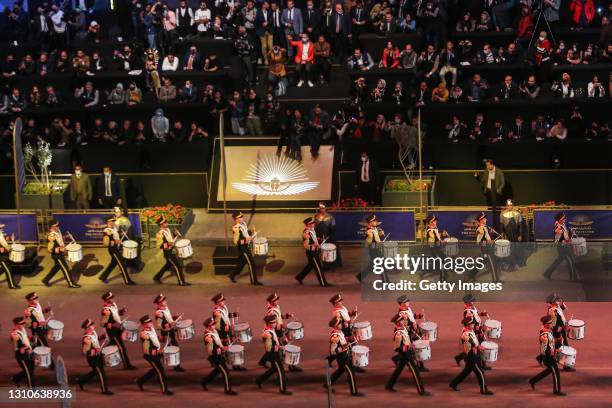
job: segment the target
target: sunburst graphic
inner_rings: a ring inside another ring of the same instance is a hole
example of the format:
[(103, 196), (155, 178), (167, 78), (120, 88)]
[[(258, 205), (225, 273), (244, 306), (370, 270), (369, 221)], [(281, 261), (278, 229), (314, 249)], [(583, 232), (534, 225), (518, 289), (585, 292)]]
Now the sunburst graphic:
[(258, 159), (255, 164), (251, 164), (249, 169), (246, 173), (245, 182), (236, 182), (232, 183), (232, 187), (242, 192), (252, 195), (297, 195), (312, 190), (318, 186), (319, 182), (307, 181), (309, 180), (306, 176), (307, 172), (301, 163), (284, 156), (279, 157), (273, 154), (268, 154)]

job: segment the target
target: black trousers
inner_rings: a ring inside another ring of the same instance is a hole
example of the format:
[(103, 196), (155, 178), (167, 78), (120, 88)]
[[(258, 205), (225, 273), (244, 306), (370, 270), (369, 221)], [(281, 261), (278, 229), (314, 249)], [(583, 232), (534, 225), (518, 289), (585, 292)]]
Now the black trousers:
[(110, 345), (114, 345), (118, 347), (118, 350), (121, 356), (124, 369), (128, 369), (131, 365), (124, 342), (122, 336), (122, 329), (118, 327), (106, 328), (106, 333), (108, 337)]
[(151, 367), (143, 376), (138, 379), (138, 384), (144, 384), (156, 375), (162, 392), (164, 393), (168, 390), (167, 385), (164, 367), (163, 367), (161, 355), (151, 356), (153, 355), (144, 355), (145, 360), (148, 362)]
[(91, 371), (79, 378), (78, 382), (81, 386), (89, 382), (96, 377), (97, 377), (101, 388), (101, 392), (108, 392), (108, 384), (104, 368), (104, 363), (102, 355), (100, 354), (94, 356), (87, 356), (87, 362), (91, 369)]
[(319, 58), (315, 60), (314, 67), (314, 71), (317, 78), (322, 78), (326, 82), (330, 82), (331, 78), (331, 68), (332, 68), (331, 64), (327, 58)]
[(557, 347), (564, 346), (568, 346), (569, 344), (567, 335), (567, 331), (566, 331), (564, 326), (563, 325), (559, 325), (554, 327), (553, 334)]
[(106, 280), (113, 270), (118, 266), (120, 270), (125, 284), (128, 284), (131, 280), (118, 249), (114, 247), (109, 247), (108, 251), (111, 261), (105, 269), (100, 276), (100, 280)]
[(48, 347), (48, 340), (47, 338), (48, 328), (45, 324), (44, 326), (40, 326), (35, 328), (31, 328), (32, 335), (35, 337), (35, 345), (43, 346)]
[(255, 270), (255, 265), (253, 257), (249, 246), (245, 244), (246, 245), (237, 245), (238, 255), (236, 261), (236, 267), (234, 271), (230, 277), (233, 279), (240, 274), (245, 265), (248, 266), (251, 284), (258, 282)]
[(35, 378), (34, 373), (34, 361), (32, 356), (26, 352), (25, 354), (22, 354), (17, 351), (15, 353), (15, 358), (21, 370), (21, 371), (12, 378), (13, 382), (18, 384), (24, 379), (26, 379), (28, 387), (31, 388), (36, 386)]
[(553, 392), (557, 393), (561, 392), (561, 386), (560, 371), (556, 361), (553, 356), (542, 356), (542, 362), (545, 366), (544, 370), (535, 376), (530, 379), (530, 383), (535, 384), (546, 377), (551, 373), (553, 377)]
[(478, 381), (480, 388), (480, 392), (483, 393), (487, 391), (486, 379), (484, 373), (482, 369), (482, 364), (479, 357), (475, 354), (469, 353), (466, 358), (466, 362), (465, 366), (461, 372), (454, 378), (450, 384), (451, 387), (455, 387), (465, 380), (470, 373), (474, 373)]
[(165, 272), (170, 271), (176, 275), (179, 285), (183, 285), (185, 282), (185, 280), (180, 262), (172, 250), (163, 250), (163, 255), (166, 261), (165, 263), (159, 271), (154, 277), (154, 281), (160, 281), (163, 276)]
[(231, 384), (228, 367), (227, 369), (225, 358), (220, 355), (218, 356), (209, 356), (208, 360), (213, 365), (213, 370), (205, 377), (201, 381), (202, 385), (206, 385), (215, 379), (218, 375), (222, 375), (224, 380), (224, 386), (225, 392), (231, 391)]
[(553, 272), (559, 267), (561, 263), (566, 262), (568, 266), (569, 272), (569, 280), (577, 280), (577, 276), (575, 268), (572, 250), (571, 245), (557, 244), (556, 248), (557, 252), (557, 256), (553, 263), (548, 267), (544, 273), (545, 277), (550, 278)]
[(301, 281), (313, 270), (314, 270), (318, 281), (321, 286), (326, 286), (327, 282), (318, 257), (318, 251), (306, 250), (307, 264), (298, 275), (295, 276), (295, 278)]
[(52, 258), (54, 261), (54, 265), (48, 274), (44, 277), (43, 282), (46, 286), (50, 282), (57, 273), (61, 271), (68, 284), (69, 287), (74, 287), (75, 285), (70, 275), (70, 270), (66, 261), (64, 254), (56, 254), (52, 254)]
[(12, 289), (16, 287), (12, 273), (12, 270), (9, 261), (5, 258), (7, 257), (0, 257), (0, 275), (5, 274), (7, 279), (8, 287)]
[(415, 382), (415, 384), (418, 393), (423, 393), (424, 389), (414, 357), (414, 353), (410, 352), (398, 352), (398, 363), (396, 367), (388, 381), (386, 385), (387, 388), (393, 388), (403, 369), (407, 366), (409, 369)]
[(355, 394), (358, 392), (357, 385), (351, 359), (347, 351), (337, 355), (336, 356), (336, 360), (338, 364), (338, 368), (332, 373), (330, 380), (332, 385), (345, 373), (347, 374), (347, 378), (351, 394)]
[(257, 384), (262, 384), (267, 381), (270, 377), (276, 373), (278, 377), (279, 385), (279, 391), (282, 392), (286, 391), (287, 389), (286, 377), (282, 361), (280, 356), (280, 352), (267, 352), (267, 362), (271, 362), (271, 367), (256, 379)]
[(497, 267), (497, 259), (494, 255), (494, 246), (487, 244), (481, 244), (481, 250), (482, 254), (486, 256), (487, 260), (486, 266), (489, 270), (491, 277), (492, 282), (498, 282), (499, 280), (497, 272), (498, 268)]

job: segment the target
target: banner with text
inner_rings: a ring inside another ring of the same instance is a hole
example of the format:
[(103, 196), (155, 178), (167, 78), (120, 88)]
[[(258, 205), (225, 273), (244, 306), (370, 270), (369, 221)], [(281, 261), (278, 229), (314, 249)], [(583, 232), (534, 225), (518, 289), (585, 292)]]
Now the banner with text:
[[(113, 214), (105, 213), (90, 213), (86, 214), (70, 213), (55, 213), (52, 217), (60, 222), (60, 228), (63, 233), (70, 233), (78, 243), (100, 243), (102, 240), (103, 230), (106, 225), (106, 218)], [(133, 236), (141, 237), (141, 228), (139, 214), (129, 214), (128, 216), (131, 223), (131, 232)]]
[(21, 242), (39, 242), (38, 236), (37, 219), (36, 214), (25, 214), (9, 213), (2, 213), (0, 216), (0, 224), (4, 224), (4, 234), (9, 236), (14, 235), (15, 239), (19, 239), (18, 234), (18, 222), (21, 227)]
[[(612, 210), (598, 210), (594, 209), (586, 210), (577, 210), (564, 210), (567, 219), (566, 222), (569, 227), (573, 229), (578, 237), (583, 237), (589, 240), (612, 240)], [(534, 210), (534, 232), (536, 240), (553, 240), (555, 217), (562, 210)]]
[[(438, 218), (437, 225), (440, 232), (446, 230), (450, 237), (456, 238), (460, 241), (476, 241), (476, 228), (477, 224), (475, 220), (478, 215), (483, 211), (475, 210), (467, 211), (441, 210), (429, 213), (429, 215), (434, 215)], [(488, 225), (492, 225), (492, 211), (484, 211), (488, 219)]]
[[(409, 241), (413, 242), (416, 240), (415, 221), (415, 215), (414, 211), (385, 211), (375, 213), (378, 221), (383, 223), (378, 227), (384, 230), (385, 235), (388, 235), (387, 241)], [(373, 212), (367, 211), (337, 211), (332, 213), (336, 220), (336, 241), (359, 242), (364, 240), (365, 226), (365, 219)]]

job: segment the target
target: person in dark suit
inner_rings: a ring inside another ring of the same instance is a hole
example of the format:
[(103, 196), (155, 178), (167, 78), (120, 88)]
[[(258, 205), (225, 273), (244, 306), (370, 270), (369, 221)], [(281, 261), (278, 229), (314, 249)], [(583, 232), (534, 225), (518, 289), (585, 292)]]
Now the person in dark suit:
[(189, 50), (189, 51), (185, 53), (183, 60), (182, 60), (184, 65), (183, 68), (185, 70), (190, 70), (198, 71), (202, 70), (203, 65), (202, 64), (203, 60), (201, 54), (197, 51), (197, 47), (194, 45), (192, 45)]
[(368, 14), (365, 9), (362, 1), (358, 0), (355, 7), (351, 8), (350, 14), (353, 39), (354, 42), (359, 43), (359, 36), (367, 31), (367, 24)]
[(349, 41), (352, 36), (351, 29), (351, 22), (349, 16), (344, 12), (342, 4), (337, 3), (331, 17), (331, 25), (329, 28), (333, 51), (335, 56), (341, 61), (345, 60), (347, 56), (347, 51), (349, 48)]
[(474, 176), (480, 183), (487, 202), (487, 205), (492, 208), (493, 214), (494, 228), (499, 229), (498, 226), (499, 216), (497, 213), (497, 208), (503, 200), (503, 193), (505, 185), (505, 179), (503, 171), (495, 166), (493, 160), (489, 159), (485, 159), (484, 161), (486, 168), (479, 173), (475, 173)]
[(304, 32), (308, 34), (309, 38), (313, 39), (317, 38), (321, 32), (321, 11), (314, 7), (314, 3), (313, 0), (308, 0), (306, 4), (306, 9), (303, 10), (302, 14), (303, 16)]
[(355, 166), (356, 179), (355, 186), (356, 191), (359, 197), (368, 202), (378, 203), (378, 184), (377, 180), (378, 174), (378, 165), (370, 158), (368, 153), (364, 151), (361, 155), (361, 159), (358, 165)]
[[(281, 18), (284, 28), (285, 36), (298, 37), (303, 31), (303, 20), (301, 10), (294, 6), (294, 0), (287, 0), (287, 7), (282, 12)], [(287, 54), (289, 58), (293, 58), (293, 48), (288, 46), (287, 50)]]
[(394, 18), (393, 14), (389, 12), (385, 14), (385, 16), (384, 21), (380, 23), (379, 30), (380, 34), (385, 35), (389, 35), (395, 33), (397, 30), (397, 25), (394, 19)]
[(111, 166), (105, 166), (103, 169), (103, 174), (97, 178), (96, 185), (96, 195), (99, 206), (109, 209), (118, 206), (122, 206), (122, 200), (119, 194), (119, 186), (118, 179), (112, 172)]

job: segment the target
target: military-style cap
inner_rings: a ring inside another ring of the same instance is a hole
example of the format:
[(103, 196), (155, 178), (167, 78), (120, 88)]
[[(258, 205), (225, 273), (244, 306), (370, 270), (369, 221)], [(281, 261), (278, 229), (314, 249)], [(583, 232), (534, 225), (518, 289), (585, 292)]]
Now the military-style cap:
[(26, 323), (26, 322), (24, 317), (17, 317), (13, 318), (13, 323), (16, 325), (21, 325)]
[(475, 321), (473, 316), (467, 316), (469, 317), (465, 317), (462, 321), (462, 323), (465, 327), (466, 326), (470, 324), (473, 324)]
[(309, 217), (305, 219), (304, 218), (303, 223), (306, 225), (314, 224), (315, 222), (315, 218), (313, 217)]
[(473, 302), (477, 301), (476, 300), (476, 298), (472, 293), (465, 295), (462, 299), (464, 303)]
[(225, 298), (223, 294), (224, 293), (219, 293), (217, 294), (211, 298), (211, 301), (214, 303), (218, 303), (226, 299)]
[(234, 219), (243, 218), (244, 216), (244, 215), (241, 211), (237, 211), (232, 213), (232, 218)]
[(39, 298), (36, 292), (29, 292), (25, 297), (26, 300), (31, 301)]
[(556, 292), (552, 292), (546, 299), (546, 300), (548, 303), (552, 303), (556, 301), (560, 298), (558, 294)]
[(485, 213), (483, 212), (482, 212), (476, 217), (476, 221), (480, 221), (487, 218)]
[(338, 293), (331, 297), (329, 300), (330, 303), (334, 304), (338, 302), (343, 300), (342, 296)]
[(436, 216), (432, 214), (430, 215), (428, 215), (426, 219), (426, 224), (429, 224), (433, 222), (433, 221), (437, 221), (437, 216)]
[(214, 324), (215, 323), (215, 319), (212, 317), (208, 317), (203, 323), (204, 326), (207, 327), (208, 327)]
[(321, 209), (325, 209), (326, 207), (326, 206), (325, 202), (319, 202), (318, 206), (320, 210)]
[(264, 322), (267, 324), (271, 324), (276, 322), (276, 317), (273, 315), (266, 315), (264, 318)]
[(108, 301), (114, 298), (114, 294), (112, 292), (108, 291), (101, 296), (102, 300), (107, 301)]
[(547, 315), (543, 316), (542, 316), (540, 320), (542, 324), (551, 324), (553, 320), (551, 316)]
[(268, 303), (269, 302), (273, 302), (279, 300), (279, 298), (280, 298), (276, 292), (272, 293), (274, 294), (270, 294), (267, 298)]
[(405, 318), (402, 314), (398, 313), (392, 317), (391, 320), (392, 323), (398, 323), (404, 320)]
[(560, 212), (555, 215), (555, 221), (560, 221), (566, 217), (564, 212)]
[(59, 221), (58, 221), (54, 219), (50, 221), (49, 226), (52, 227), (56, 227), (60, 225)]
[(397, 298), (397, 303), (400, 304), (406, 303), (410, 301), (410, 300), (406, 295), (402, 295)]
[(514, 205), (514, 203), (512, 199), (507, 199), (506, 201), (506, 205), (509, 206)]
[(159, 225), (160, 225), (167, 222), (167, 220), (163, 216), (159, 218), (158, 218), (156, 222), (158, 226)]
[(153, 303), (157, 304), (162, 302), (166, 300), (166, 296), (163, 294), (158, 294), (154, 299)]
[(153, 323), (152, 322), (152, 321), (148, 314), (143, 316), (139, 319), (139, 320), (141, 324)]
[(329, 322), (329, 327), (337, 327), (341, 322), (341, 320), (334, 316)]
[(94, 323), (91, 319), (87, 319), (82, 323), (81, 327), (82, 329), (86, 329), (95, 324)]
[(373, 214), (369, 215), (366, 219), (366, 222), (369, 223), (376, 221), (377, 221), (377, 218), (375, 214)]

